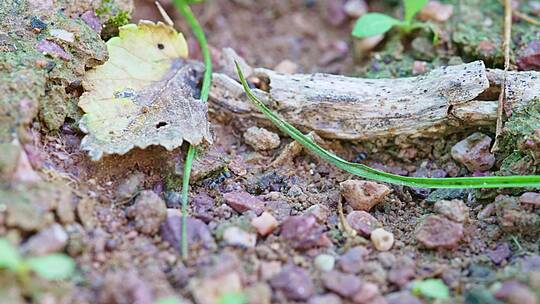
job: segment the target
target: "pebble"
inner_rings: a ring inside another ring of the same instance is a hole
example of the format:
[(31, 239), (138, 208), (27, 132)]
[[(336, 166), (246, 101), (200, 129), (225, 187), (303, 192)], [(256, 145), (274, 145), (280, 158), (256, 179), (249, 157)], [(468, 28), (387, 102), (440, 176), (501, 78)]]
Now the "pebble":
[(265, 236), (271, 233), (277, 228), (279, 224), (278, 222), (272, 214), (268, 212), (263, 212), (259, 217), (253, 218), (251, 222), (252, 226), (254, 226), (260, 236)]
[(299, 67), (298, 64), (295, 63), (287, 59), (282, 61), (279, 64), (274, 67), (274, 70), (279, 73), (286, 74), (288, 75), (297, 73)]
[[(359, 290), (353, 298), (353, 302), (357, 304), (365, 304), (386, 303), (382, 297), (381, 299), (380, 291), (377, 285), (373, 283), (369, 282), (364, 282), (361, 286)], [(376, 300), (374, 299), (379, 298)]]
[(492, 216), (495, 212), (495, 207), (496, 207), (494, 203), (488, 203), (479, 213), (478, 211), (477, 218), (479, 220), (483, 220), (488, 218)]
[(357, 246), (350, 249), (338, 259), (338, 266), (345, 272), (352, 273), (356, 273), (360, 272), (367, 257), (369, 253), (368, 249), (362, 246)]
[(290, 216), (283, 221), (281, 228), (280, 236), (293, 248), (301, 250), (305, 250), (317, 247), (326, 247), (331, 245), (331, 242), (323, 231), (325, 228), (317, 223), (315, 217), (311, 216)]
[(511, 280), (503, 283), (499, 289), (494, 293), (495, 297), (499, 300), (503, 300), (509, 304), (538, 304), (537, 298), (533, 292), (525, 285), (521, 283), (516, 280)]
[(315, 267), (319, 270), (325, 272), (326, 272), (330, 271), (334, 269), (335, 261), (335, 260), (334, 256), (327, 254), (319, 254), (319, 255), (315, 257), (314, 262)]
[(75, 41), (75, 35), (71, 32), (67, 31), (63, 29), (50, 29), (49, 34), (50, 32), (50, 35), (60, 40), (66, 41), (71, 43)]
[(373, 230), (371, 234), (371, 240), (375, 248), (379, 251), (386, 251), (390, 250), (394, 243), (394, 235), (390, 232), (387, 231), (382, 228), (378, 228), (374, 230)]
[(249, 210), (254, 211), (257, 215), (261, 214), (264, 210), (264, 202), (252, 195), (245, 191), (235, 191), (233, 192), (225, 193), (223, 196), (224, 201), (233, 209), (239, 213), (243, 213)]
[(121, 182), (118, 187), (116, 191), (115, 196), (117, 200), (127, 200), (133, 198), (141, 187), (145, 177), (144, 174), (138, 172), (132, 174)]
[(492, 141), (490, 137), (480, 132), (476, 132), (454, 145), (451, 150), (451, 157), (465, 166), (471, 172), (481, 171), (481, 172), (490, 170), (495, 162), (495, 156), (490, 151), (491, 141)]
[(241, 277), (238, 273), (233, 271), (234, 272), (229, 272), (219, 275), (206, 277), (199, 279), (191, 279), (189, 283), (189, 288), (197, 304), (211, 304), (220, 303), (223, 295), (230, 293), (242, 293), (242, 282)]
[(307, 303), (310, 304), (341, 304), (342, 302), (340, 297), (332, 293), (328, 293), (326, 294), (318, 295), (311, 297)]
[(373, 230), (381, 226), (381, 223), (374, 217), (366, 211), (352, 211), (347, 215), (346, 219), (351, 228), (355, 230), (358, 234), (364, 237), (369, 237)]
[(62, 251), (65, 247), (67, 243), (68, 239), (68, 235), (62, 226), (58, 224), (54, 224), (49, 227), (30, 237), (28, 241), (23, 245), (23, 251), (30, 255), (39, 256)]
[(38, 51), (44, 54), (49, 55), (53, 57), (57, 57), (65, 61), (69, 61), (73, 58), (71, 54), (66, 52), (61, 46), (54, 42), (48, 40), (42, 39), (44, 40), (39, 41), (36, 47), (37, 51)]
[(428, 70), (427, 62), (415, 60), (413, 63), (412, 71), (412, 75), (420, 75), (426, 73)]
[(90, 10), (83, 13), (80, 18), (83, 21), (92, 29), (98, 33), (101, 33), (102, 27), (99, 18), (94, 12), (93, 10)]
[(325, 288), (343, 297), (350, 298), (352, 299), (355, 295), (360, 289), (362, 285), (362, 280), (355, 275), (341, 272), (335, 270), (325, 273), (322, 277), (322, 281)]
[(519, 199), (521, 204), (529, 204), (537, 207), (540, 206), (540, 193), (532, 192), (526, 192), (522, 194)]
[(388, 294), (385, 298), (387, 302), (387, 304), (425, 304), (422, 301), (413, 295), (412, 295), (410, 291), (398, 291), (400, 292), (396, 292)]
[(394, 284), (400, 288), (404, 286), (413, 279), (415, 278), (415, 268), (411, 266), (399, 266), (391, 269), (388, 273), (388, 281)]
[(281, 262), (277, 261), (262, 261), (260, 265), (259, 271), (261, 279), (266, 281), (270, 279), (276, 275), (281, 272), (282, 268)]
[(252, 304), (271, 304), (272, 291), (270, 287), (267, 283), (256, 283), (247, 288), (244, 292), (247, 299), (247, 303)]
[(435, 203), (434, 208), (436, 212), (447, 217), (449, 219), (458, 222), (464, 222), (468, 219), (469, 215), (469, 209), (462, 200), (456, 199), (451, 200), (440, 200)]
[(97, 202), (89, 198), (82, 198), (77, 204), (76, 209), (77, 215), (80, 221), (87, 230), (93, 230), (97, 224), (97, 220), (94, 216), (94, 206), (96, 206)]
[(382, 34), (378, 34), (380, 35), (377, 35), (365, 38), (358, 39), (354, 39), (354, 43), (353, 46), (354, 50), (354, 54), (359, 58), (367, 57), (366, 56), (366, 55), (378, 46), (380, 42), (384, 41), (384, 35)]
[(423, 221), (416, 233), (416, 238), (421, 244), (430, 249), (439, 248), (453, 248), (457, 246), (463, 235), (463, 224), (451, 221), (443, 217), (436, 215), (428, 215)]
[(287, 299), (295, 301), (305, 301), (315, 294), (315, 287), (308, 272), (302, 268), (292, 265), (288, 265), (283, 268), (281, 272), (275, 276), (270, 281), (270, 285), (284, 294)]
[(290, 216), (292, 207), (285, 201), (279, 200), (275, 201), (266, 201), (265, 204), (266, 209), (270, 211), (275, 216), (278, 221), (282, 221), (289, 216)]
[(340, 184), (341, 193), (347, 202), (353, 209), (358, 210), (369, 211), (374, 206), (382, 201), (391, 191), (387, 186), (370, 181), (352, 180), (347, 180)]
[(133, 220), (135, 228), (140, 232), (149, 235), (153, 235), (159, 231), (161, 223), (167, 218), (167, 210), (165, 202), (154, 192), (149, 190), (145, 190), (140, 193), (135, 200), (133, 206), (128, 207), (126, 211), (127, 216)]
[(516, 62), (520, 70), (536, 70), (540, 69), (540, 40), (533, 40), (528, 43), (524, 48), (520, 49), (517, 53), (517, 57)]
[(326, 223), (327, 220), (331, 213), (330, 209), (325, 205), (321, 204), (316, 204), (312, 206), (311, 206), (305, 211), (305, 215), (312, 215), (316, 218), (318, 222), (322, 224)]
[[(191, 248), (195, 248), (202, 247), (207, 249), (211, 249), (215, 247), (215, 243), (211, 233), (207, 225), (203, 221), (191, 217), (187, 217), (186, 228), (186, 233), (188, 241), (188, 246)], [(161, 226), (161, 233), (162, 239), (170, 244), (174, 248), (179, 251), (181, 250), (182, 234), (182, 219), (181, 212), (176, 209), (167, 209), (167, 219)]]
[(512, 253), (511, 249), (508, 243), (505, 242), (498, 245), (497, 246), (494, 250), (488, 250), (486, 254), (494, 264), (499, 265), (504, 261), (511, 257)]
[(271, 150), (279, 147), (280, 143), (280, 139), (277, 134), (267, 130), (263, 128), (255, 127), (250, 127), (245, 131), (243, 135), (245, 143), (252, 147), (254, 150), (259, 151)]
[(203, 192), (196, 195), (191, 199), (191, 204), (193, 208), (193, 216), (203, 221), (208, 224), (213, 218), (212, 211), (215, 207), (215, 203), (214, 199), (207, 194)]
[(453, 5), (449, 4), (443, 4), (438, 1), (429, 1), (422, 9), (419, 13), (418, 16), (419, 19), (425, 21), (433, 21), (442, 23), (448, 21), (451, 17), (453, 13)]
[(256, 244), (256, 235), (252, 233), (247, 232), (238, 227), (233, 226), (225, 229), (223, 233), (223, 238), (224, 242), (228, 245), (241, 247), (246, 248), (254, 248)]
[(368, 6), (364, 0), (349, 0), (345, 3), (344, 8), (344, 10), (347, 15), (351, 18), (356, 19), (368, 12)]

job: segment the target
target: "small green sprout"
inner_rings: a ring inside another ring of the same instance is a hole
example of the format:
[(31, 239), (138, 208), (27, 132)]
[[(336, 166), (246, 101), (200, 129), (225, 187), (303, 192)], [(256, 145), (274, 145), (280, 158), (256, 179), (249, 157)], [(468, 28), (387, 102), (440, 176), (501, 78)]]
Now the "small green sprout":
[(395, 26), (400, 29), (405, 33), (409, 33), (414, 30), (422, 28), (430, 30), (436, 35), (436, 33), (429, 24), (421, 22), (417, 22), (413, 20), (414, 16), (427, 4), (428, 0), (404, 0), (404, 20), (400, 20), (380, 13), (368, 13), (362, 16), (357, 20), (352, 33), (353, 36), (359, 38), (364, 38), (374, 36), (385, 33)]
[(239, 292), (228, 292), (223, 294), (222, 294), (218, 300), (218, 304), (244, 304), (248, 303), (246, 296), (243, 293)]
[(0, 238), (0, 269), (6, 269), (17, 275), (24, 280), (29, 277), (29, 272), (31, 271), (48, 280), (64, 280), (69, 278), (73, 275), (75, 268), (75, 262), (68, 256), (64, 254), (60, 254), (56, 253), (43, 256), (23, 258), (16, 247), (11, 244), (6, 238)]

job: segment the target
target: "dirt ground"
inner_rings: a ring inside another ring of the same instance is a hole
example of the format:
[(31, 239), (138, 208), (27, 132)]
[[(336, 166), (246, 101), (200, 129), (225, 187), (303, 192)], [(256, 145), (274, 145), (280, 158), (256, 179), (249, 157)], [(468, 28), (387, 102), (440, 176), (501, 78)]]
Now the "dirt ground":
[[(508, 303), (540, 303), (540, 195), (537, 189), (503, 190), (431, 190), (364, 182), (299, 148), (290, 138), (265, 124), (269, 132), (257, 133), (251, 127), (263, 127), (254, 121), (218, 111), (210, 105), (210, 121), (215, 143), (199, 150), (192, 174), (188, 225), (189, 259), (180, 256), (180, 190), (186, 146), (169, 152), (159, 146), (106, 157), (95, 163), (79, 147), (83, 134), (76, 125), (80, 114), (67, 114), (57, 130), (50, 131), (39, 114), (27, 123), (16, 124), (0, 117), (11, 124), (9, 134), (16, 134), (26, 161), (17, 160), (11, 171), (7, 151), (0, 159), (0, 234), (17, 243), (23, 252), (30, 254), (41, 247), (46, 252), (65, 252), (77, 262), (76, 277), (64, 282), (48, 282), (37, 278), (29, 285), (22, 284), (8, 270), (0, 270), (0, 303), (156, 303), (168, 297), (176, 297), (180, 303)], [(476, 16), (457, 1), (441, 1), (453, 6), (454, 13), (480, 27), (490, 18), (493, 33), (483, 35), (462, 27), (454, 18), (440, 24), (442, 42), (434, 49), (389, 36), (368, 55), (362, 52), (350, 33), (356, 19), (345, 11), (346, 3), (357, 1), (309, 0), (273, 1), (214, 0), (192, 6), (208, 37), (217, 71), (224, 68), (218, 59), (223, 48), (231, 47), (253, 67), (267, 67), (293, 73), (321, 72), (370, 77), (409, 76), (443, 65), (484, 59), (490, 67), (500, 67), (498, 48), (502, 10), (498, 1), (463, 1), (472, 7), (485, 6), (486, 13)], [(343, 158), (401, 175), (435, 177), (500, 174), (507, 166), (507, 153), (489, 153), (495, 127), (478, 129), (485, 136), (473, 154), (470, 167), (451, 153), (453, 147), (473, 133), (465, 130), (437, 139), (381, 139), (375, 142), (355, 142), (321, 139), (321, 144)], [(540, 38), (538, 28), (517, 19), (512, 63), (520, 62), (529, 43)], [(412, 282), (438, 278), (450, 289), (450, 298), (437, 300), (412, 289)], [(200, 52), (191, 33), (170, 2), (163, 4), (187, 39), (192, 59), (200, 59)], [(152, 1), (136, 0), (131, 21), (162, 19)], [(399, 1), (370, 1), (369, 9), (400, 15)], [(522, 11), (538, 18), (538, 1), (524, 1), (518, 5)], [(394, 239), (389, 250), (380, 249), (378, 242), (388, 242), (388, 236), (381, 239), (381, 227)], [(47, 232), (52, 225), (59, 225), (66, 236), (65, 240)], [(16, 30), (0, 28), (0, 48), (11, 43), (2, 37)], [(342, 202), (343, 212), (352, 233), (342, 226), (338, 207)], [(527, 174), (537, 173), (538, 159), (529, 160)], [(73, 88), (64, 98), (75, 101), (81, 92)], [(356, 200), (375, 206), (368, 208), (353, 208)], [(93, 5), (81, 0), (79, 15)], [(271, 143), (261, 148), (255, 144), (263, 139)], [(394, 51), (397, 42), (403, 50)]]

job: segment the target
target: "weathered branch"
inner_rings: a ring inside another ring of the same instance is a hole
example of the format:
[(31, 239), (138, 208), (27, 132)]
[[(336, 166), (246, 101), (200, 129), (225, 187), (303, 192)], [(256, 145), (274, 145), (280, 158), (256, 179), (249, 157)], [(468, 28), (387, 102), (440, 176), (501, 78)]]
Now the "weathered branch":
[[(252, 75), (269, 84), (269, 92), (254, 90), (263, 100), (289, 122), (307, 131), (314, 131), (322, 137), (353, 140), (363, 140), (404, 135), (414, 137), (432, 137), (454, 132), (464, 127), (494, 126), (497, 118), (497, 97), (503, 70), (488, 70), (480, 60), (472, 63), (440, 68), (422, 76), (396, 79), (366, 79), (324, 74), (305, 74), (285, 75), (266, 69), (255, 69)], [(237, 115), (258, 118), (264, 118), (248, 101), (239, 83), (224, 74), (214, 74), (210, 100), (215, 106)], [(540, 72), (509, 72), (507, 76), (506, 96), (510, 107), (522, 106), (540, 95)]]

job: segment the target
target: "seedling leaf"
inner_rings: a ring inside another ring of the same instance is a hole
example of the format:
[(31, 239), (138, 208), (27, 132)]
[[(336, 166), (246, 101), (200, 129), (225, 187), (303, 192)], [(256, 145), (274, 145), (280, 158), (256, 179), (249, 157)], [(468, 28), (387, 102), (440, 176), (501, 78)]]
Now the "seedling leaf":
[(428, 0), (404, 0), (404, 9), (405, 11), (404, 16), (404, 20), (409, 23), (410, 23), (416, 14), (427, 4)]
[(12, 271), (16, 271), (16, 270), (21, 262), (21, 257), (16, 246), (12, 245), (8, 240), (4, 238), (0, 238), (0, 268), (6, 268)]
[(377, 170), (361, 164), (353, 163), (347, 161), (324, 149), (318, 145), (312, 140), (297, 129), (275, 114), (252, 93), (238, 63), (236, 63), (237, 72), (245, 92), (248, 97), (259, 110), (280, 129), (306, 148), (320, 157), (341, 169), (353, 174), (367, 179), (418, 188), (501, 188), (524, 187), (540, 188), (540, 175), (518, 176), (498, 176), (476, 177), (438, 178), (431, 178), (409, 177), (392, 174)]
[(352, 35), (358, 38), (364, 38), (382, 34), (390, 30), (392, 27), (401, 23), (401, 21), (392, 17), (379, 13), (369, 13), (360, 17), (356, 22), (352, 32)]
[(49, 280), (62, 280), (70, 278), (73, 274), (75, 269), (75, 263), (72, 258), (64, 254), (50, 254), (50, 255), (35, 257), (28, 258), (26, 261), (27, 266), (33, 271), (42, 277)]
[(219, 301), (218, 299), (218, 304), (245, 304), (248, 302), (245, 295), (243, 293), (237, 292), (227, 292), (220, 296)]
[(413, 294), (422, 296), (427, 298), (436, 299), (448, 299), (450, 295), (449, 294), (449, 290), (448, 288), (441, 279), (425, 279), (427, 280), (413, 282), (412, 289)]
[(98, 160), (104, 154), (124, 154), (134, 147), (146, 148), (151, 145), (160, 145), (170, 150), (180, 146), (184, 140), (196, 145), (204, 139), (211, 141), (207, 119), (207, 104), (195, 100), (196, 84), (195, 74), (201, 72), (202, 66), (190, 63), (180, 58), (187, 58), (187, 45), (184, 37), (169, 26), (159, 22), (140, 21), (138, 25), (130, 24), (119, 28), (119, 37), (112, 38), (107, 43), (110, 58), (105, 64), (87, 72), (82, 82), (87, 92), (80, 97), (79, 105), (86, 113), (80, 121), (81, 130), (89, 134), (81, 141), (81, 149), (89, 151), (92, 160)]

